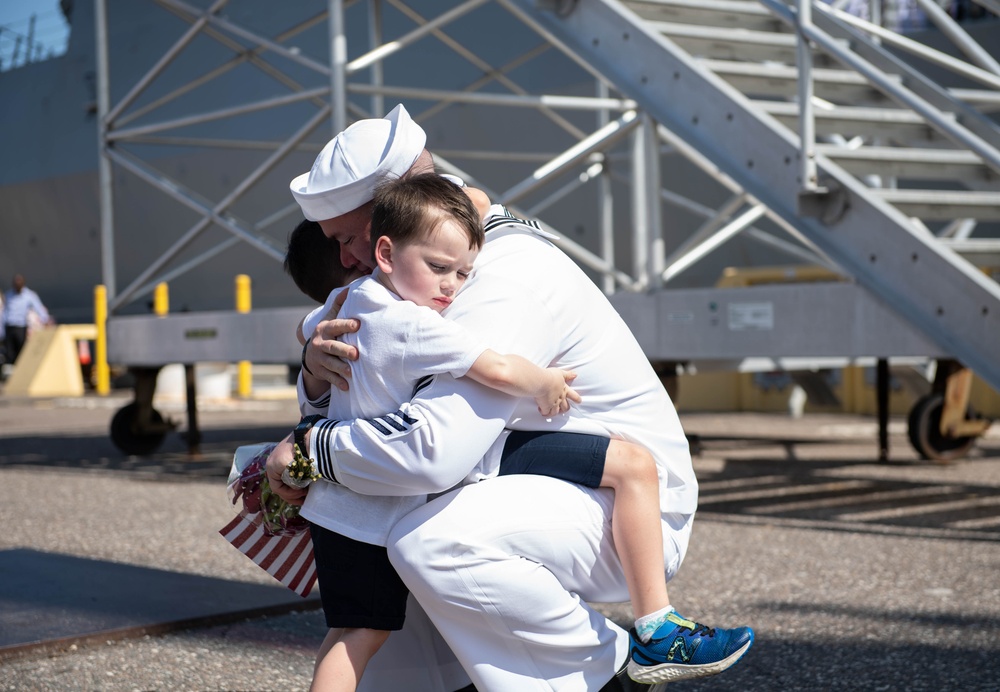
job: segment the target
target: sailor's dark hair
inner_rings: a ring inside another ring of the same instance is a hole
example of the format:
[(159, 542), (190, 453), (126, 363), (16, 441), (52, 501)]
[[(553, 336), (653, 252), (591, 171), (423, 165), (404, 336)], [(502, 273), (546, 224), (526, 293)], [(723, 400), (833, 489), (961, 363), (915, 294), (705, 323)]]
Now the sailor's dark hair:
[(283, 264), (284, 270), (303, 293), (322, 305), (333, 290), (343, 287), (347, 283), (348, 271), (341, 265), (339, 242), (326, 236), (318, 222), (303, 220), (289, 233), (286, 253)]

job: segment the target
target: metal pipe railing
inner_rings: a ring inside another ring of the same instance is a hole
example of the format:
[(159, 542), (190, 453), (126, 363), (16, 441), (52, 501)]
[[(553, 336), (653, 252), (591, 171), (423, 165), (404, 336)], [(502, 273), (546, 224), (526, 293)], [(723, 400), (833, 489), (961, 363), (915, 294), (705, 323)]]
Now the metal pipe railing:
[(880, 70), (870, 62), (862, 58), (854, 51), (844, 47), (834, 37), (812, 24), (800, 25), (797, 21), (797, 14), (778, 0), (760, 0), (778, 16), (786, 18), (789, 23), (799, 27), (804, 37), (818, 44), (821, 48), (864, 77), (875, 87), (888, 96), (916, 112), (937, 130), (952, 141), (973, 151), (989, 166), (1000, 174), (1000, 151), (985, 140), (959, 123), (953, 115), (944, 113), (938, 108), (902, 84), (899, 79)]
[(940, 51), (850, 14), (821, 4), (815, 6), (820, 10), (828, 13), (845, 23), (864, 31), (877, 38), (884, 44), (890, 45), (936, 65), (943, 67), (958, 75), (978, 82), (993, 89), (1000, 89), (1000, 76), (969, 64)]
[(800, 141), (800, 189), (810, 192), (819, 191), (816, 163), (815, 138), (815, 123), (813, 113), (813, 100), (814, 90), (812, 70), (813, 66), (812, 52), (806, 33), (807, 28), (812, 28), (811, 0), (797, 0), (796, 31), (797, 40), (796, 53), (798, 72), (799, 131)]

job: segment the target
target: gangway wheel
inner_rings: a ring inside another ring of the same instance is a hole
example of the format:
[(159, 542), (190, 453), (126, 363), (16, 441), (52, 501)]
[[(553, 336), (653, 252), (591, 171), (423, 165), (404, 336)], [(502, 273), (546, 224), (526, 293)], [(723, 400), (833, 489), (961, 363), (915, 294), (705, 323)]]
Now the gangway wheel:
[(126, 454), (139, 456), (149, 454), (153, 452), (160, 447), (170, 426), (166, 424), (161, 414), (153, 408), (149, 409), (149, 419), (143, 423), (140, 419), (140, 405), (133, 402), (119, 409), (112, 419), (110, 427), (110, 437), (116, 447)]
[[(940, 462), (949, 462), (964, 457), (975, 443), (977, 435), (948, 437), (941, 433), (940, 424), (944, 408), (945, 396), (939, 393), (931, 393), (918, 400), (911, 409), (908, 419), (908, 435), (910, 443), (923, 458)], [(973, 419), (972, 411), (967, 411), (966, 418)]]

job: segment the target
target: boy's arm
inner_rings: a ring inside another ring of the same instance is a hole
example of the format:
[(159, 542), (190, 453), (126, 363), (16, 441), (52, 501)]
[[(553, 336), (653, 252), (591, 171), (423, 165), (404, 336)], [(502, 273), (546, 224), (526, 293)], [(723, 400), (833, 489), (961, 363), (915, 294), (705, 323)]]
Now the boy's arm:
[[(348, 421), (326, 420), (318, 422), (306, 437), (306, 453), (317, 461), (317, 469), (324, 478), (338, 482), (361, 494), (400, 496), (442, 492), (462, 482), (501, 433), (515, 406), (517, 400), (465, 377), (457, 379), (447, 375), (438, 375), (410, 402), (404, 404), (394, 413), (376, 418)], [(273, 490), (287, 500), (293, 501), (302, 494), (280, 482), (282, 470), (292, 459), (291, 438), (280, 443), (268, 459), (267, 472)]]
[(568, 384), (576, 377), (575, 373), (555, 368), (542, 368), (520, 356), (512, 354), (502, 354), (486, 349), (465, 375), (479, 383), (517, 397), (529, 397), (535, 399), (540, 413), (545, 416), (549, 416), (567, 411), (570, 401), (579, 403), (582, 399)]
[[(472, 378), (437, 375), (425, 386), (419, 386), (415, 396), (395, 413), (372, 420), (337, 421), (330, 420), (317, 423), (306, 439), (309, 454), (315, 457), (322, 477), (337, 481), (358, 493), (380, 495), (412, 495), (445, 491), (465, 479), (501, 433), (514, 412), (518, 400), (475, 382)], [(537, 363), (551, 362), (559, 336), (553, 333), (553, 319), (533, 294), (484, 281), (468, 290), (469, 308), (461, 314), (463, 325), (500, 349), (517, 352)], [(273, 452), (267, 463), (268, 475), (278, 495), (291, 491), (280, 485), (280, 473), (291, 459), (291, 443), (283, 443)], [(488, 300), (490, 310), (475, 309)], [(476, 301), (475, 294), (484, 294)]]

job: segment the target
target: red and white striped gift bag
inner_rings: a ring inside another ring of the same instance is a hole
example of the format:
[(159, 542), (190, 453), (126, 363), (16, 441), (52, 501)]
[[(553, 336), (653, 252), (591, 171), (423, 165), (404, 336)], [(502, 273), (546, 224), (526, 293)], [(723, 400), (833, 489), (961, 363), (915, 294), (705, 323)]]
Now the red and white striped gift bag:
[(248, 514), (244, 511), (222, 529), (219, 533), (241, 552), (285, 586), (303, 597), (309, 596), (317, 578), (311, 538), (308, 530), (292, 535), (268, 535), (258, 514)]

